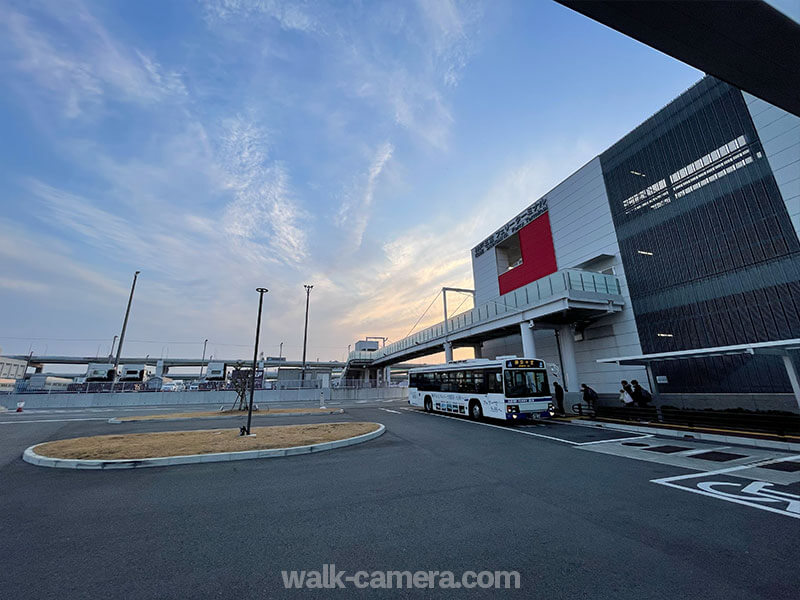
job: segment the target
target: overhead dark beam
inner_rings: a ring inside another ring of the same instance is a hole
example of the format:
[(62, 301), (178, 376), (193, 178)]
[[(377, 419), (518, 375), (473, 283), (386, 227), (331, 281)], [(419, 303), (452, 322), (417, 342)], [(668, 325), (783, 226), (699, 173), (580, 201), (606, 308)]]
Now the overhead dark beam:
[(561, 4), (658, 50), (796, 115), (800, 116), (800, 25), (762, 0), (700, 0), (690, 1), (662, 0), (640, 1), (600, 0), (555, 0)]

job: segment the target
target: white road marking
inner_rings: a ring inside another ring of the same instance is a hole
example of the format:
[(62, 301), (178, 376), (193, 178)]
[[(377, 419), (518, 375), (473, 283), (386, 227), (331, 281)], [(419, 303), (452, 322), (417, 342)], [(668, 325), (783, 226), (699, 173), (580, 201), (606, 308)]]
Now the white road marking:
[(618, 438), (606, 440), (599, 440), (587, 442), (578, 443), (575, 445), (581, 446), (597, 444), (609, 443), (614, 442), (623, 442), (651, 438), (653, 437), (652, 433), (647, 435), (645, 435), (634, 437), (622, 438)]
[(397, 414), (403, 414), (398, 411), (390, 409), (382, 408), (379, 409), (382, 410), (386, 412)]
[[(707, 478), (711, 476), (726, 474), (747, 469), (756, 468), (775, 463), (794, 461), (800, 458), (800, 454), (783, 458), (763, 460), (753, 463), (711, 471), (688, 474), (651, 480), (651, 482), (685, 491), (780, 514), (794, 518), (800, 518), (800, 513), (790, 509), (797, 507), (791, 503), (796, 501), (797, 496), (769, 489), (770, 493), (781, 496), (792, 496), (784, 500), (789, 504), (789, 509), (784, 510), (764, 505), (764, 501), (776, 501), (775, 496), (770, 497), (766, 494), (754, 494), (753, 500), (744, 500), (742, 496), (721, 492), (712, 486), (717, 485), (733, 485), (729, 482), (719, 482), (707, 481), (698, 483), (696, 487), (688, 487), (684, 485), (679, 485), (672, 482), (692, 479)], [(756, 484), (764, 484), (760, 487), (773, 485), (765, 482), (752, 482), (748, 488)]]
[[(451, 419), (473, 424), (500, 429), (504, 431), (516, 433), (565, 443), (573, 445), (579, 445), (579, 443), (573, 441), (542, 434), (539, 434), (488, 423), (469, 420), (443, 414), (434, 413), (430, 413), (430, 416)], [(412, 409), (404, 409), (408, 411)], [(421, 411), (413, 411), (417, 413)]]
[(800, 514), (796, 514), (772, 507), (760, 504), (756, 504), (758, 498), (754, 497), (752, 502), (726, 496), (721, 494), (703, 490), (704, 489), (691, 488), (666, 482), (656, 481), (651, 482), (693, 493), (703, 495), (722, 500), (768, 511), (795, 518), (800, 518)]
[(721, 446), (719, 447), (710, 447), (697, 449), (686, 452), (675, 453), (676, 455), (689, 457), (711, 451), (717, 451), (732, 448), (729, 446)]
[(47, 423), (56, 422), (79, 421), (107, 421), (108, 419), (104, 417), (96, 417), (94, 418), (80, 418), (58, 419), (41, 419), (18, 421), (0, 421), (0, 424), (11, 424), (34, 423)]
[(693, 473), (651, 480), (652, 483), (667, 484), (665, 483), (681, 480), (728, 473), (751, 468), (755, 468), (774, 463), (793, 461), (800, 458), (800, 455), (794, 455), (792, 456), (775, 459), (768, 459), (742, 465), (735, 466), (712, 471), (705, 471), (697, 473)]

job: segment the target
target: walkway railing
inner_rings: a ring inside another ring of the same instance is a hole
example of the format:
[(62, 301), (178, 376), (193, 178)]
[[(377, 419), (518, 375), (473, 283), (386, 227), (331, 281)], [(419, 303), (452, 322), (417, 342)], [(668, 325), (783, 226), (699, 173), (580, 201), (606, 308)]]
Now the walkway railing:
[(412, 335), (372, 352), (351, 352), (348, 360), (375, 360), (412, 347), (479, 324), (491, 321), (506, 314), (512, 314), (539, 304), (544, 300), (564, 294), (570, 290), (615, 295), (621, 295), (620, 283), (616, 276), (576, 269), (566, 269), (554, 273), (476, 307), (447, 319), (447, 328), (444, 321), (422, 330)]

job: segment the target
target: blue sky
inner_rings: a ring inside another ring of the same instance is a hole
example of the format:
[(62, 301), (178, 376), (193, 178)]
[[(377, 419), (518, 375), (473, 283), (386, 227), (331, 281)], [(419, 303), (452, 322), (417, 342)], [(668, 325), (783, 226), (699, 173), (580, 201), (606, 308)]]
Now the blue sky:
[(469, 248), (700, 78), (699, 72), (554, 3), (543, 0), (528, 2), (286, 2), (266, 0), (0, 2), (0, 67), (5, 92), (0, 98), (0, 344), (5, 353), (87, 353), (107, 353), (112, 336), (119, 331), (133, 270), (141, 270), (124, 353), (178, 356), (199, 354), (205, 337), (216, 356), (246, 357), (252, 343), (258, 285), (266, 286), (263, 350), (276, 355), (280, 341), (291, 358), (301, 354), (305, 283), (312, 283), (309, 357), (341, 360), (348, 344), (366, 334), (402, 338), (441, 286), (472, 284)]

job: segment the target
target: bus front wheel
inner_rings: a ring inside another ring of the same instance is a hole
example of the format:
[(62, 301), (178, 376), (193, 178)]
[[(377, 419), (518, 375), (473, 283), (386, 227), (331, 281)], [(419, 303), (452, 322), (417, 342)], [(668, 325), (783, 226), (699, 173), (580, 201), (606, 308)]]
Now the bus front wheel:
[(478, 400), (473, 400), (469, 406), (469, 410), (470, 418), (474, 420), (479, 420), (483, 418), (482, 406)]
[(424, 400), (424, 410), (427, 412), (433, 412), (433, 407), (432, 400), (430, 396), (426, 396)]

